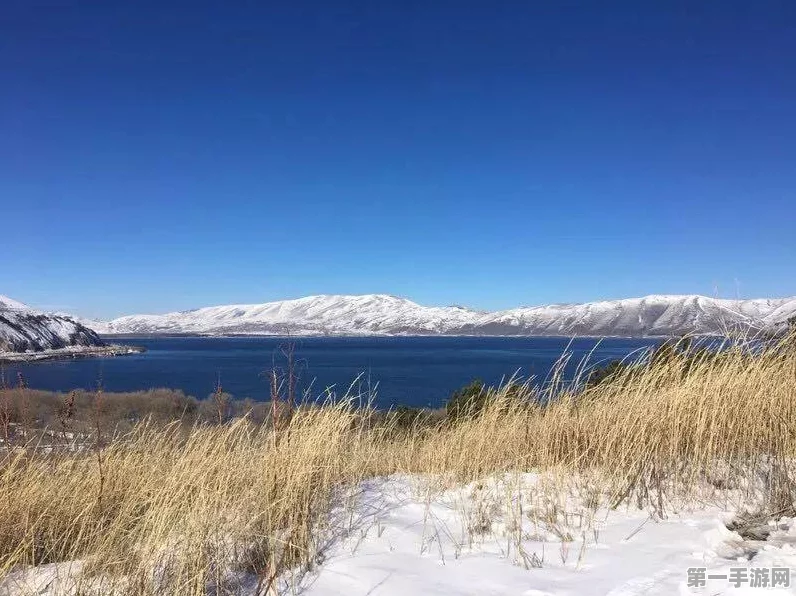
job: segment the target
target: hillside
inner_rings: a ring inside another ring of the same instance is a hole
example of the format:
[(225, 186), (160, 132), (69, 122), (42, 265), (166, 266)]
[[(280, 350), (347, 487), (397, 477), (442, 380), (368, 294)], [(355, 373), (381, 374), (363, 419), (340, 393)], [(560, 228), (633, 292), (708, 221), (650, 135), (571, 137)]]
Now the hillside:
[(0, 295), (0, 357), (5, 353), (23, 353), (28, 352), (37, 353), (74, 348), (106, 347), (105, 343), (96, 332), (66, 316), (47, 314), (35, 310), (19, 302)]

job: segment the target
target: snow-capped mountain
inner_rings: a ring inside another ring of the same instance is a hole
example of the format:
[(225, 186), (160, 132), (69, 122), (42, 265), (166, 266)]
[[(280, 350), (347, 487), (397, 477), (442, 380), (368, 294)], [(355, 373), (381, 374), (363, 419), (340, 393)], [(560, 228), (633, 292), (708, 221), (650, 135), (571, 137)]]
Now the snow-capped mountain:
[(115, 319), (104, 325), (95, 325), (95, 329), (102, 333), (172, 333), (311, 334), (350, 335), (377, 334), (446, 334), (468, 325), (476, 325), (481, 319), (482, 314), (460, 307), (425, 307), (405, 299), (387, 295), (366, 295), (356, 296), (334, 295), (322, 295), (260, 304), (218, 306), (161, 315), (133, 315)]
[(0, 295), (0, 354), (4, 353), (39, 352), (64, 349), (72, 347), (98, 347), (106, 345), (96, 332), (66, 316), (47, 314), (35, 310), (22, 303)]
[(653, 295), (644, 297), (570, 305), (553, 305), (516, 309), (495, 313), (485, 325), (501, 330), (504, 334), (559, 335), (667, 336), (669, 335), (725, 333), (731, 331), (743, 331), (774, 330), (784, 328), (788, 318), (796, 314), (796, 298), (740, 300), (715, 299), (696, 295)]
[(737, 330), (785, 329), (788, 318), (796, 316), (796, 298), (744, 300), (716, 299), (693, 295), (661, 295), (581, 304), (551, 305), (494, 312), (480, 312), (461, 307), (425, 307), (406, 299), (386, 295), (319, 295), (299, 299), (248, 305), (217, 306), (160, 315), (135, 315), (122, 317), (105, 323), (85, 322), (100, 333), (134, 334), (191, 333), (228, 334), (363, 335), (565, 335), (661, 336), (688, 333), (708, 334)]

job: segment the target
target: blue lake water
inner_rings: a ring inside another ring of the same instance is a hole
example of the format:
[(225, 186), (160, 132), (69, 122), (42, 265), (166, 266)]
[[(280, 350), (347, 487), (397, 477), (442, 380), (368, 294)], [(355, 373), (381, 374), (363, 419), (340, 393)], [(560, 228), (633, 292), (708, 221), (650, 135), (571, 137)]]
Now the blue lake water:
[[(311, 394), (316, 397), (327, 387), (333, 387), (337, 395), (342, 395), (359, 375), (357, 390), (364, 392), (368, 386), (377, 387), (376, 406), (387, 407), (401, 404), (416, 407), (440, 407), (452, 391), (476, 378), (493, 385), (517, 373), (524, 377), (544, 378), (567, 348), (573, 354), (566, 373), (573, 374), (576, 364), (594, 349), (590, 362), (605, 362), (622, 357), (658, 341), (649, 339), (520, 337), (317, 337), (293, 339), (300, 377), (299, 389), (311, 388)], [(271, 337), (205, 338), (198, 337), (129, 338), (122, 342), (145, 347), (147, 352), (129, 356), (7, 365), (6, 374), (12, 379), (21, 370), (29, 387), (52, 390), (95, 387), (100, 379), (106, 391), (128, 391), (158, 387), (181, 389), (187, 394), (203, 398), (212, 392), (219, 377), (225, 390), (239, 398), (268, 399), (268, 384), (263, 372), (271, 369), (273, 362), (285, 366), (279, 349), (289, 340)]]

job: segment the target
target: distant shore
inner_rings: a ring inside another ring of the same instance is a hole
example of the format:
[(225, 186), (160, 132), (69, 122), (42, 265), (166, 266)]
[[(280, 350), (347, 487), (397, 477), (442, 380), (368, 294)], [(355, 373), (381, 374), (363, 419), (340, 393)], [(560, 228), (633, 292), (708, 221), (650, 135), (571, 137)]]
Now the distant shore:
[(145, 348), (137, 346), (111, 344), (104, 346), (72, 346), (65, 348), (35, 352), (0, 352), (0, 363), (29, 362), (34, 362), (52, 360), (66, 360), (96, 357), (118, 356), (146, 352)]
[[(140, 333), (98, 333), (100, 337), (106, 340), (131, 340), (142, 339), (187, 338), (227, 339), (242, 338), (259, 338), (297, 340), (308, 339), (327, 339), (398, 338), (535, 338), (568, 339), (576, 338), (591, 339), (665, 340), (682, 337), (686, 334), (662, 335), (638, 335), (578, 334), (571, 335), (559, 334), (497, 334), (481, 333), (477, 334), (457, 333), (339, 333), (296, 332), (292, 333), (224, 332), (144, 332)], [(704, 333), (705, 334), (693, 334), (692, 337), (725, 337), (720, 335)]]

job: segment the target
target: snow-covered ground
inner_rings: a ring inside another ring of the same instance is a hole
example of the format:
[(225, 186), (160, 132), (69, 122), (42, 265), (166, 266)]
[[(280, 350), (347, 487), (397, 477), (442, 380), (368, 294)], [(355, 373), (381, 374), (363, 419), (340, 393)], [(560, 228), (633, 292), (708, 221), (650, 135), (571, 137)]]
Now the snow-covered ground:
[(796, 298), (745, 300), (725, 300), (693, 295), (657, 295), (619, 300), (510, 309), (498, 312), (480, 312), (457, 306), (426, 307), (406, 299), (387, 295), (372, 294), (359, 296), (323, 295), (268, 303), (216, 306), (158, 315), (130, 315), (107, 322), (83, 321), (100, 333), (172, 333), (346, 335), (454, 334), (465, 335), (601, 335), (630, 336), (722, 333), (731, 330), (783, 328), (788, 318), (796, 314)]
[[(355, 498), (336, 508), (318, 539), (324, 544), (314, 571), (280, 577), (277, 593), (317, 596), (497, 595), (510, 594), (527, 596), (650, 595), (794, 593), (796, 566), (796, 518), (782, 518), (769, 523), (770, 534), (765, 541), (748, 540), (726, 528), (733, 515), (730, 505), (722, 505), (720, 495), (708, 503), (676, 506), (669, 504), (663, 519), (648, 511), (622, 507), (612, 511), (588, 491), (552, 490), (538, 477), (527, 473), (439, 491), (418, 477), (398, 476), (370, 480), (359, 486)], [(79, 574), (80, 563), (65, 563), (13, 574), (0, 583), (0, 594), (16, 596), (27, 592), (53, 596), (69, 585), (68, 574)], [(254, 595), (256, 577), (236, 574), (231, 593)], [(786, 569), (791, 585), (782, 586)], [(689, 568), (694, 585), (689, 587)]]
[[(741, 583), (739, 589), (729, 582), (730, 568), (741, 568), (752, 574), (751, 568), (796, 567), (796, 519), (781, 519), (766, 543), (746, 541), (725, 526), (734, 514), (717, 506), (672, 510), (663, 521), (639, 509), (591, 509), (581, 500), (561, 497), (560, 503), (550, 501), (548, 496), (534, 496), (535, 477), (506, 478), (503, 483), (489, 482), (446, 491), (424, 500), (418, 481), (403, 476), (366, 484), (359, 503), (360, 523), (350, 534), (330, 548), (317, 572), (302, 579), (303, 594), (323, 596), (334, 594), (401, 596), (412, 594), (515, 594), (529, 596), (555, 595), (728, 594), (756, 594), (760, 589), (751, 587), (751, 581)], [(688, 588), (688, 569), (705, 569), (706, 585), (700, 588)], [(707, 579), (707, 575), (728, 575), (728, 579)], [(777, 587), (779, 592), (792, 593), (792, 588)]]

